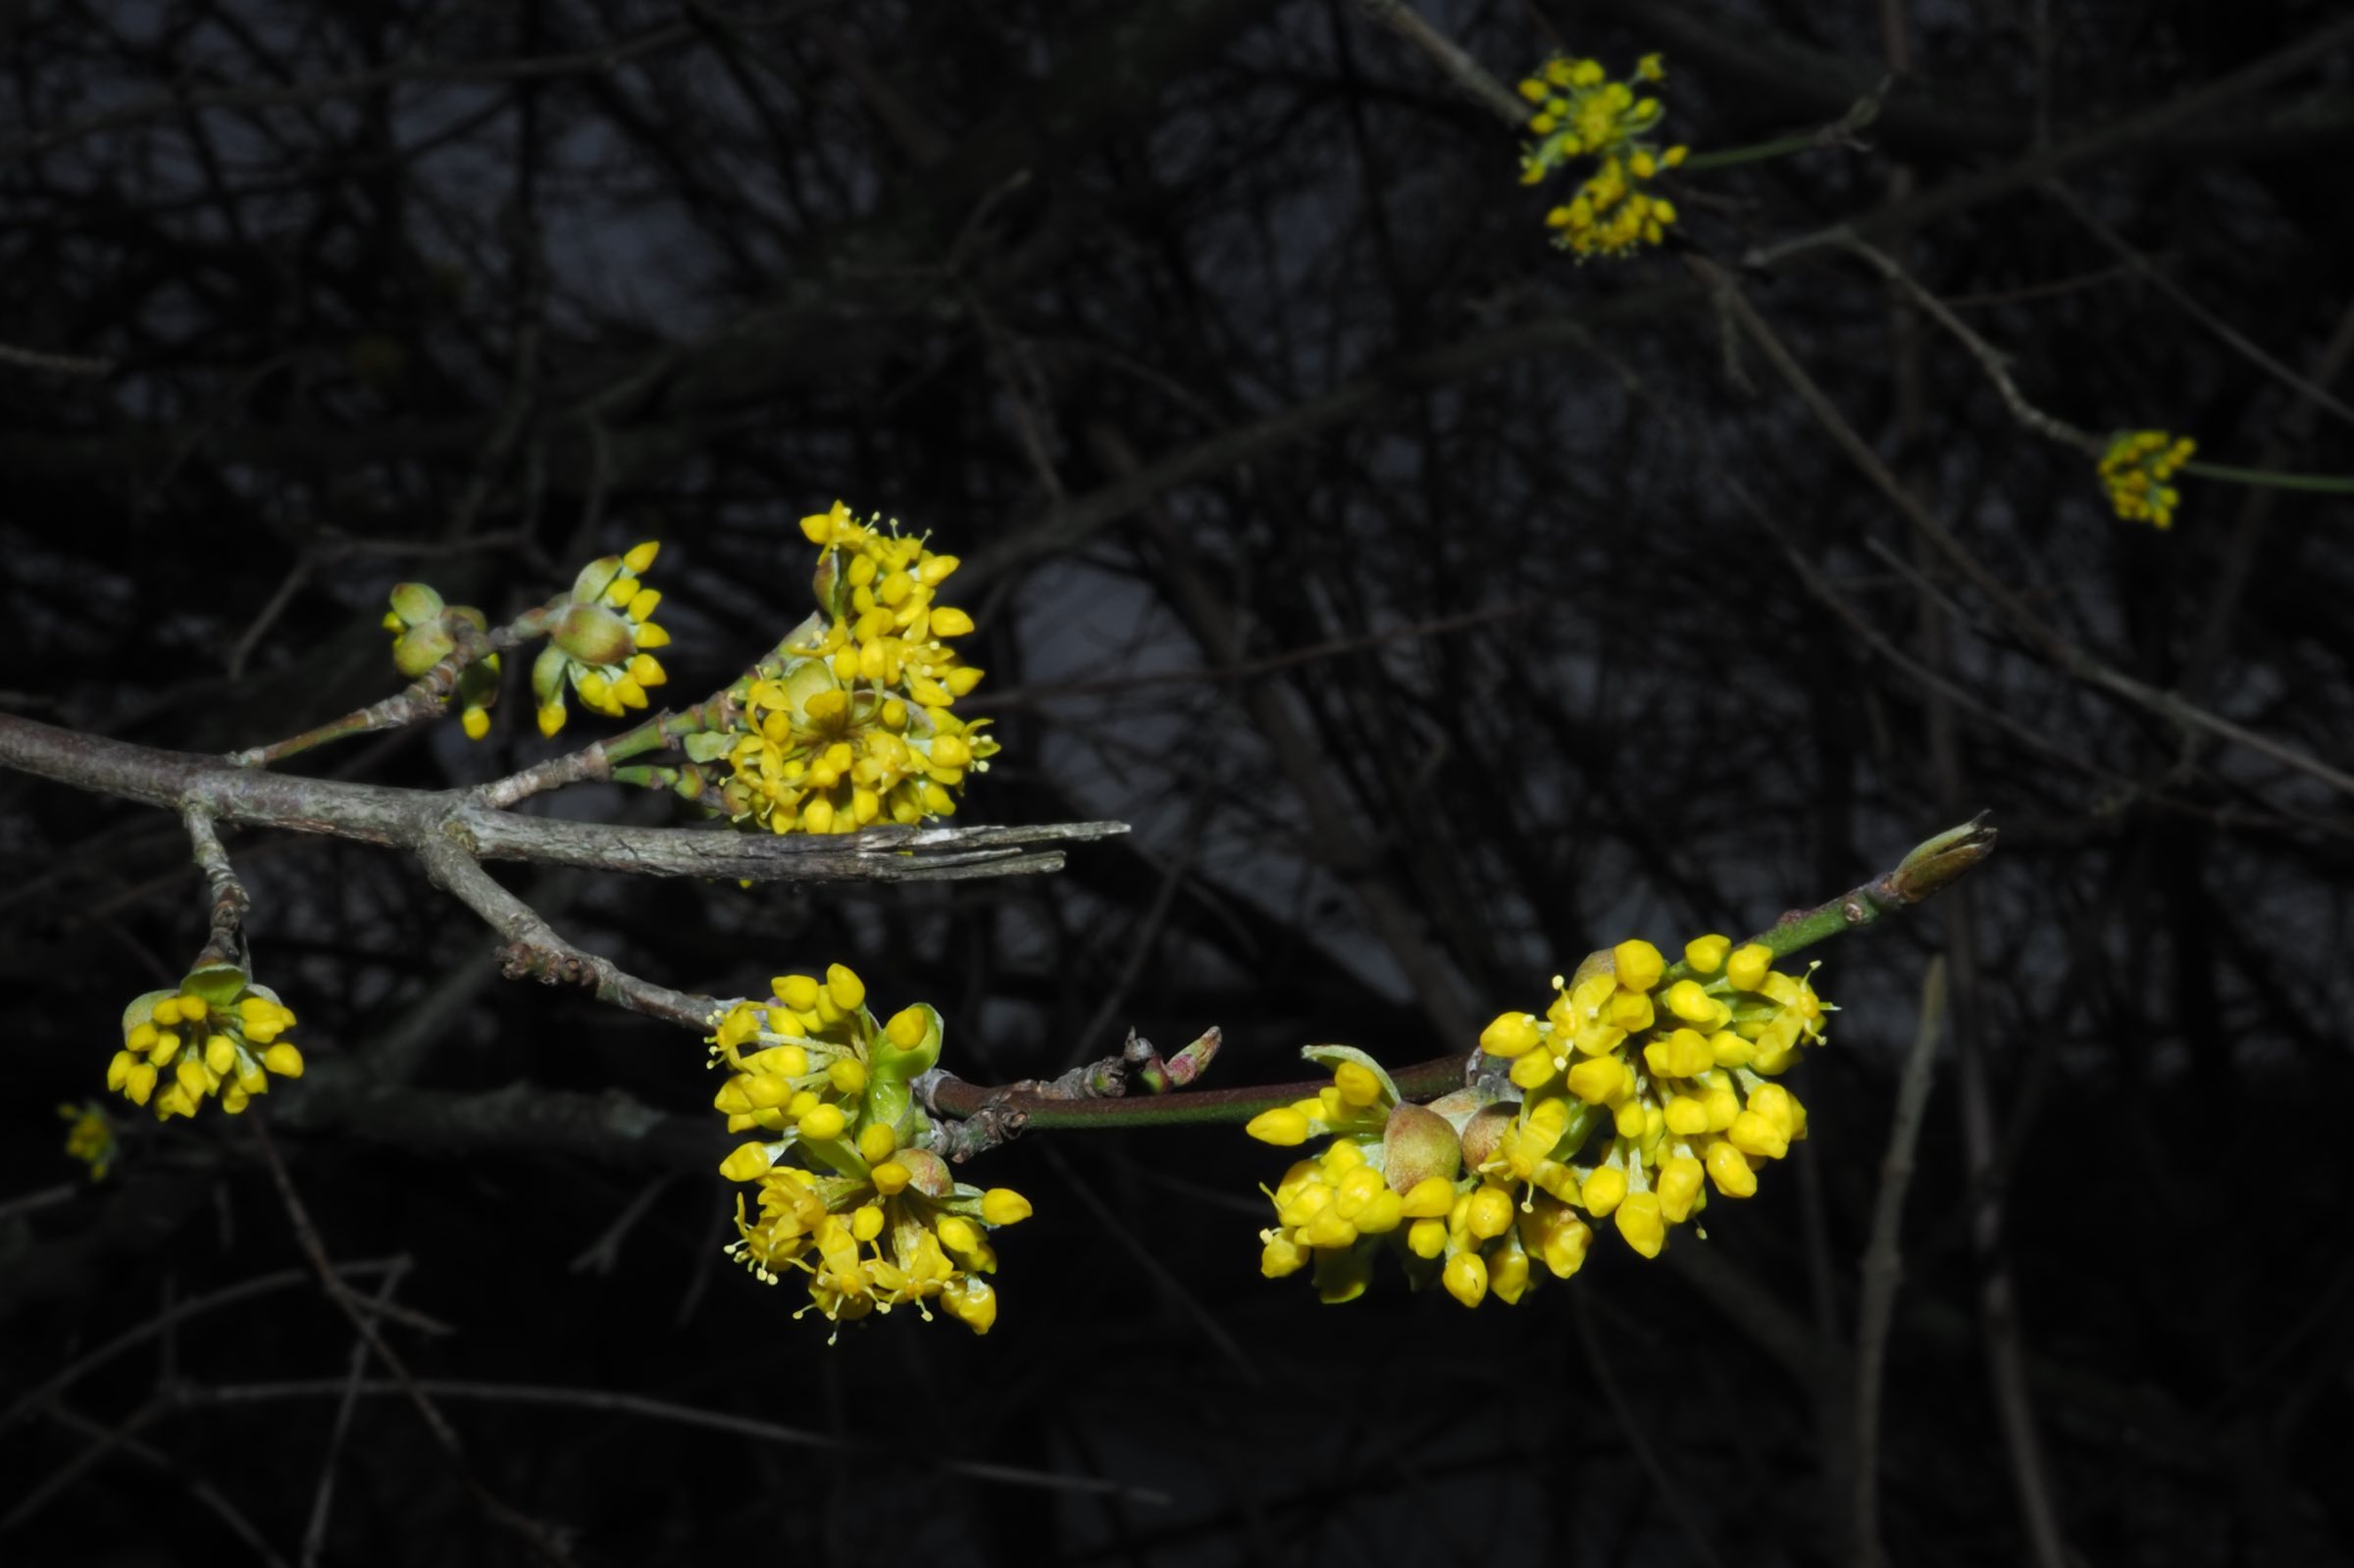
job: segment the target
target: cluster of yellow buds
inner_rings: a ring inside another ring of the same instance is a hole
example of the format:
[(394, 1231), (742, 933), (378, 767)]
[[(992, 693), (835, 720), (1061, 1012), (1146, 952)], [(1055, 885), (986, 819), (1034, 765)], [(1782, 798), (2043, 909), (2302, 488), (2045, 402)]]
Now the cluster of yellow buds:
[(1556, 231), (1556, 243), (1581, 257), (1625, 255), (1646, 244), (1658, 244), (1678, 216), (1672, 204), (1645, 187), (1661, 171), (1681, 165), (1689, 153), (1683, 145), (1660, 147), (1644, 138), (1663, 117), (1663, 105), (1641, 86), (1664, 80), (1660, 55), (1644, 55), (1628, 80), (1612, 80), (1598, 60), (1557, 56), (1517, 88), (1537, 108), (1528, 125), (1539, 138), (1522, 150), (1522, 182), (1533, 185), (1573, 159), (1591, 159), (1594, 168), (1567, 201), (1549, 210), (1547, 222)]
[(1673, 970), (1652, 943), (1634, 939), (1590, 957), (1570, 982), (1556, 978), (1557, 998), (1545, 1015), (1503, 1013), (1481, 1035), (1482, 1053), (1509, 1062), (1510, 1091), (1472, 1087), (1423, 1106), (1401, 1102), (1393, 1081), (1362, 1053), (1339, 1046), (1308, 1047), (1310, 1058), (1336, 1062), (1334, 1082), (1315, 1097), (1261, 1113), (1246, 1129), (1253, 1138), (1286, 1147), (1330, 1135), (1330, 1147), (1294, 1165), (1271, 1194), (1278, 1223), (1262, 1233), (1262, 1274), (1280, 1278), (1311, 1264), (1324, 1300), (1347, 1300), (1361, 1292), (1382, 1236), (1394, 1239), (1417, 1287), (1434, 1277), (1465, 1306), (1495, 1295), (1513, 1303), (1535, 1280), (1534, 1264), (1562, 1279), (1581, 1267), (1592, 1241), (1591, 1221), (1610, 1219), (1632, 1249), (1648, 1258), (1662, 1251), (1669, 1230), (1705, 1208), (1709, 1188), (1735, 1199), (1757, 1191), (1757, 1171), (1805, 1135), (1805, 1108), (1774, 1078), (1794, 1064), (1800, 1046), (1822, 1039), (1825, 1008), (1806, 976), (1773, 970), (1771, 948), (1710, 935), (1691, 941)]
[(1371, 1059), (1348, 1046), (1310, 1046), (1305, 1055), (1334, 1063), (1334, 1081), (1312, 1098), (1262, 1113), (1246, 1128), (1251, 1137), (1286, 1147), (1328, 1134), (1334, 1139), (1319, 1155), (1295, 1162), (1270, 1193), (1277, 1224), (1261, 1232), (1261, 1274), (1278, 1279), (1311, 1266), (1320, 1298), (1334, 1304), (1361, 1295), (1384, 1244), (1396, 1251), (1415, 1289), (1436, 1281), (1467, 1307), (1492, 1294), (1513, 1303), (1534, 1284), (1536, 1263), (1562, 1279), (1582, 1267), (1592, 1233), (1566, 1204), (1542, 1193), (1518, 1202), (1508, 1182), (1478, 1165), (1501, 1121), (1465, 1090), (1424, 1106), (1400, 1101), (1395, 1084)]
[(773, 979), (771, 1001), (737, 1001), (717, 1015), (712, 1059), (731, 1070), (714, 1102), (733, 1132), (760, 1134), (737, 1147), (719, 1167), (728, 1180), (757, 1185), (752, 1209), (739, 1195), (731, 1254), (768, 1284), (790, 1266), (809, 1275), (810, 1307), (837, 1324), (910, 1303), (928, 1320), (931, 1300), (980, 1335), (997, 1319), (997, 1292), (984, 1278), (998, 1263), (986, 1232), (1029, 1216), (1031, 1204), (1011, 1189), (983, 1189), (954, 1182), (944, 1160), (920, 1144), (929, 1125), (908, 1085), (939, 1060), (944, 1029), (936, 1009), (916, 1003), (878, 1025), (859, 976), (836, 964), (823, 977), (789, 975)]
[(159, 1119), (194, 1115), (204, 1099), (217, 1094), (226, 1112), (239, 1113), (253, 1096), (267, 1091), (269, 1075), (299, 1079), (305, 1066), (297, 1047), (278, 1037), (297, 1020), (271, 989), (251, 984), (240, 969), (223, 964), (196, 970), (176, 988), (148, 992), (135, 999), (123, 1014), (124, 1044), (110, 1062), (106, 1084), (138, 1105), (152, 1104)]
[(118, 1151), (118, 1139), (113, 1123), (101, 1102), (90, 1100), (77, 1105), (65, 1103), (58, 1107), (58, 1115), (69, 1123), (65, 1148), (65, 1154), (87, 1165), (92, 1182), (105, 1179)]
[[(405, 582), (395, 585), (382, 626), (395, 634), (392, 652), (396, 669), (411, 680), (423, 675), (455, 649), (454, 623), (464, 623), (478, 632), (487, 631), (486, 617), (477, 607), (446, 605), (439, 593), (425, 583)], [(501, 660), (493, 652), (460, 671), (455, 693), (464, 732), (470, 739), (481, 740), (489, 729), (489, 709), (496, 700)]]
[(720, 796), (731, 818), (775, 832), (848, 833), (877, 822), (908, 824), (954, 812), (956, 790), (998, 750), (983, 720), (962, 721), (950, 710), (981, 680), (982, 671), (961, 663), (946, 640), (970, 633), (974, 624), (963, 610), (936, 602), (936, 591), (960, 564), (876, 519), (861, 523), (838, 500), (830, 511), (802, 519), (803, 531), (821, 550), (815, 584), (822, 611), (782, 647), (745, 693), (741, 731), (729, 733), (723, 753), (732, 771)]
[(2194, 454), (2197, 443), (2189, 436), (2174, 436), (2165, 430), (2147, 430), (2118, 432), (2099, 461), (2098, 473), (2119, 519), (2149, 523), (2161, 531), (2169, 529), (2180, 495), (2168, 481)]
[(569, 601), (548, 623), (549, 641), (533, 666), (532, 681), (541, 735), (553, 737), (567, 723), (565, 690), (568, 683), (587, 707), (610, 719), (648, 706), (647, 688), (664, 684), (668, 675), (650, 652), (671, 642), (668, 632), (650, 620), (662, 597), (640, 581), (658, 554), (659, 542), (646, 540), (620, 555), (600, 558), (583, 569), (570, 591)]

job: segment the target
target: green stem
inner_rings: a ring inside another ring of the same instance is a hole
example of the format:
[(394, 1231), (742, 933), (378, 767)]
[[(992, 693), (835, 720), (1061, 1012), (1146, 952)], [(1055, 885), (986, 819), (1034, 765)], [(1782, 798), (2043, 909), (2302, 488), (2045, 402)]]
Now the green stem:
[[(934, 1093), (933, 1107), (943, 1115), (962, 1120), (994, 1101), (1023, 1113), (1023, 1131), (1242, 1124), (1263, 1112), (1315, 1096), (1330, 1080), (1319, 1079), (1272, 1086), (1116, 1098), (1048, 1098), (1027, 1094), (998, 1097), (997, 1090), (951, 1079)], [(1935, 835), (1914, 848), (1889, 873), (1814, 907), (1791, 911), (1749, 940), (1766, 945), (1779, 958), (1905, 912), (1942, 890), (1992, 853), (1997, 834), (1981, 818)], [(1403, 1096), (1410, 1100), (1431, 1098), (1464, 1086), (1467, 1055), (1457, 1052), (1390, 1072)], [(1663, 987), (1690, 974), (1681, 961), (1662, 976)]]
[(2180, 472), (2204, 479), (2263, 487), (2334, 494), (2354, 494), (2354, 477), (2295, 474), (2264, 469), (2252, 469), (2196, 461), (2183, 463)]
[(1825, 144), (1818, 132), (1807, 132), (1772, 139), (1745, 146), (1688, 155), (1679, 168), (1684, 171), (1695, 172), (1731, 167), (1766, 161), (1822, 148)]

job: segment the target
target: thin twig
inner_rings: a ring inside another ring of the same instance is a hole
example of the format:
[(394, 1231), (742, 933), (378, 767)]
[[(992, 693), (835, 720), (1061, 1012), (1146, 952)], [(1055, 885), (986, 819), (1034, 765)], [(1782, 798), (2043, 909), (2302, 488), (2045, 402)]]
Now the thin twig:
[[(577, 1408), (636, 1415), (789, 1446), (837, 1449), (888, 1458), (894, 1465), (920, 1472), (927, 1460), (895, 1442), (870, 1445), (847, 1442), (828, 1435), (722, 1411), (709, 1410), (617, 1391), (539, 1385), (430, 1379), (408, 1381), (367, 1380), (356, 1386), (362, 1397), (405, 1395), (412, 1390), (435, 1398)], [(939, 1472), (1010, 1485), (1120, 1498), (1154, 1505), (1167, 1505), (1169, 1495), (1154, 1489), (975, 1460), (949, 1459), (936, 1462)], [(339, 1396), (347, 1386), (341, 1378), (191, 1389), (182, 1396), (185, 1404), (218, 1406)]]
[(1946, 1021), (1946, 965), (1942, 955), (1932, 959), (1924, 976), (1917, 1035), (1902, 1071), (1867, 1247), (1862, 1259), (1855, 1374), (1855, 1475), (1849, 1561), (1857, 1568), (1876, 1568), (1884, 1559), (1878, 1521), (1878, 1459), (1881, 1392), (1887, 1338), (1902, 1271), (1900, 1240), (1904, 1202), (1914, 1170), (1914, 1154), (1933, 1081), (1935, 1060)]
[(545, 1525), (523, 1514), (498, 1498), (471, 1472), (458, 1436), (379, 1331), (369, 1309), (338, 1276), (272, 1140), (265, 1116), (257, 1112), (250, 1120), (256, 1142), (298, 1240), (326, 1292), (406, 1395), (465, 1486), (488, 1518), (515, 1533), (528, 1546), (552, 1563), (569, 1566), (572, 1559), (561, 1538)]

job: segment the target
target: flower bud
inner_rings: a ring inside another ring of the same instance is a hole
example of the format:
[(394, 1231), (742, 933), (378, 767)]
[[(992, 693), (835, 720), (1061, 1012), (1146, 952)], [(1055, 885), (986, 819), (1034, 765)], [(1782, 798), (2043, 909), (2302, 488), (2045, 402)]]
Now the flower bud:
[(444, 602), (439, 594), (429, 585), (419, 582), (403, 582), (395, 586), (388, 598), (393, 612), (404, 627), (414, 628), (438, 620), (444, 607)]
[(1385, 1127), (1383, 1168), (1389, 1187), (1402, 1196), (1412, 1191), (1424, 1180), (1436, 1178), (1452, 1184), (1462, 1164), (1462, 1147), (1452, 1126), (1441, 1116), (1420, 1105), (1406, 1103), (1393, 1108)]
[(931, 1069), (940, 1059), (945, 1033), (938, 1011), (929, 1005), (918, 1003), (896, 1012), (878, 1034), (870, 1049), (873, 1071), (880, 1078), (905, 1081)]
[(577, 603), (568, 607), (551, 632), (551, 644), (575, 660), (588, 665), (605, 667), (623, 664), (637, 651), (628, 622), (612, 611), (595, 604)]
[(1514, 1103), (1499, 1102), (1482, 1107), (1465, 1124), (1459, 1139), (1463, 1165), (1471, 1170), (1479, 1169), (1495, 1156), (1515, 1117), (1517, 1107)]
[(937, 1199), (947, 1197), (953, 1189), (955, 1184), (947, 1164), (940, 1156), (922, 1148), (903, 1146), (893, 1155), (893, 1160), (905, 1168), (910, 1174), (909, 1188), (925, 1196)]
[(455, 641), (439, 622), (435, 621), (412, 627), (395, 639), (392, 652), (395, 666), (403, 676), (414, 679), (431, 669), (453, 650)]

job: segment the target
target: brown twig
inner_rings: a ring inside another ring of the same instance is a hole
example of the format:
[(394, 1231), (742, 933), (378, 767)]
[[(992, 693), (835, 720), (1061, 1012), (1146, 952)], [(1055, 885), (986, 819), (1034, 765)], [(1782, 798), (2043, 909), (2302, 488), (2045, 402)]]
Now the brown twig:
[[(518, 1511), (497, 1497), (475, 1476), (467, 1463), (458, 1435), (410, 1373), (405, 1363), (384, 1339), (369, 1308), (337, 1274), (272, 1140), (265, 1116), (258, 1111), (250, 1119), (255, 1141), (300, 1245), (327, 1294), (404, 1392), (466, 1488), (486, 1516), (514, 1533), (533, 1550), (551, 1563), (569, 1567), (572, 1559), (561, 1535)], [(340, 1390), (349, 1384), (346, 1380), (331, 1385)]]

